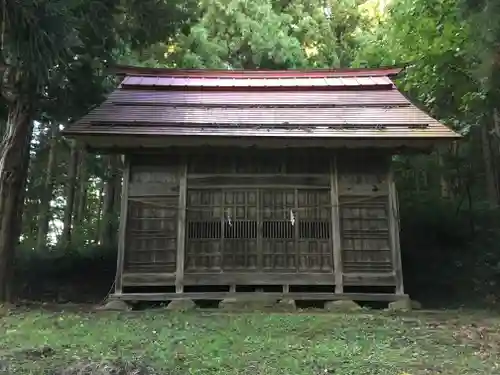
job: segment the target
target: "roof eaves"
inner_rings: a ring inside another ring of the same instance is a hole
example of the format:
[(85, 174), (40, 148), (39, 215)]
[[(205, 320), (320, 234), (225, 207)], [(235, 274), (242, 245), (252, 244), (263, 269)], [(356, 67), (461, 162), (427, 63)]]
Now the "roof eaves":
[(291, 78), (295, 77), (299, 78), (308, 77), (343, 77), (382, 76), (393, 77), (402, 71), (404, 67), (400, 67), (360, 68), (326, 69), (312, 69), (268, 70), (263, 69), (245, 70), (200, 69), (183, 69), (161, 68), (155, 68), (120, 65), (108, 67), (107, 73), (121, 76), (155, 76), (184, 77), (209, 77), (213, 78), (217, 77), (238, 78)]

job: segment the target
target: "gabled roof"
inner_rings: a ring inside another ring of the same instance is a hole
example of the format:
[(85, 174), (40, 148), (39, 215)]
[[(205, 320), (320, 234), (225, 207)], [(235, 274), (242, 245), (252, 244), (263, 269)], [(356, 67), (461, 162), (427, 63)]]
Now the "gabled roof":
[(416, 107), (397, 89), (390, 78), (401, 70), (394, 68), (370, 69), (255, 71), (183, 70), (124, 67), (118, 67), (116, 73), (123, 76), (121, 84), (107, 99), (104, 103), (65, 130), (65, 134), (76, 137), (86, 135), (124, 135), (152, 137), (166, 136), (215, 137), (258, 137), (348, 139), (448, 139), (459, 138), (457, 134)]

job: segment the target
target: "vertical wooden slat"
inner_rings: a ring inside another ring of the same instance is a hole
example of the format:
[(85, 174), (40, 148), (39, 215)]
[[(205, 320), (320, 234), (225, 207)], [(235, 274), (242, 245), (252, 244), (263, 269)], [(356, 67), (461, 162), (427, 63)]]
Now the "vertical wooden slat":
[[(299, 264), (299, 255), (300, 244), (299, 239), (300, 235), (299, 220), (299, 193), (298, 189), (294, 189), (294, 210), (293, 210), (295, 217), (295, 221), (293, 231), (294, 229), (294, 235), (293, 233), (294, 241), (293, 239), (294, 247), (293, 251), (295, 258), (295, 272), (298, 272), (299, 269), (297, 265)], [(287, 261), (288, 263), (288, 258)]]
[(256, 262), (257, 260), (256, 270), (262, 271), (264, 267), (263, 264), (263, 212), (261, 209), (263, 206), (261, 189), (257, 189), (256, 193), (257, 217), (257, 237), (256, 241), (257, 245), (257, 257)]
[(388, 199), (389, 221), (390, 239), (392, 256), (392, 260), (396, 282), (396, 294), (404, 294), (404, 288), (402, 270), (401, 251), (400, 247), (399, 228), (399, 211), (397, 197), (397, 193), (394, 178), (394, 173), (391, 165), (388, 175), (388, 186), (389, 192)]
[[(227, 266), (227, 258), (225, 246), (225, 238), (226, 234), (225, 227), (226, 218), (225, 199), (225, 192), (223, 189), (221, 192), (220, 208), (221, 212), (221, 234), (219, 243), (220, 263), (220, 269), (224, 269), (225, 266)], [(214, 201), (214, 205), (215, 207), (215, 203)]]
[(176, 271), (176, 293), (183, 293), (184, 264), (185, 262), (185, 248), (186, 240), (185, 236), (186, 230), (185, 226), (186, 224), (186, 214), (187, 192), (187, 162), (186, 158), (183, 158), (180, 168), (179, 191), (178, 223), (177, 232), (177, 248)]
[(115, 280), (115, 293), (118, 294), (122, 293), (122, 279), (124, 264), (126, 240), (127, 222), (128, 200), (128, 194), (130, 175), (130, 158), (127, 156), (123, 156), (124, 160), (124, 164), (123, 179), (121, 201), (120, 216), (120, 220), (118, 234), (118, 243), (117, 266)]
[(343, 269), (342, 265), (341, 242), (340, 220), (339, 215), (338, 177), (337, 164), (336, 155), (330, 158), (330, 182), (331, 204), (331, 211), (332, 231), (331, 236), (333, 253), (334, 265), (335, 289), (335, 293), (343, 293)]

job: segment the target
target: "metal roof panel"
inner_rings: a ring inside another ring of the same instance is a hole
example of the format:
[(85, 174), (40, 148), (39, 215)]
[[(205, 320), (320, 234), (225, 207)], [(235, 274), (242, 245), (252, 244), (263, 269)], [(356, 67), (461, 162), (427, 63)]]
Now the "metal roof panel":
[(158, 77), (150, 76), (142, 77), (141, 81), (138, 76), (126, 76), (121, 84), (123, 88), (140, 86), (145, 87), (150, 86), (155, 87), (225, 87), (227, 88), (236, 87), (335, 87), (349, 86), (353, 87), (358, 86), (362, 87), (367, 86), (381, 86), (391, 87), (393, 84), (389, 77), (363, 77), (370, 78), (359, 81), (354, 77), (325, 77), (297, 78), (293, 77), (263, 78), (255, 77), (257, 78), (212, 77), (208, 78), (190, 77), (178, 77), (174, 76), (170, 77)]
[(386, 76), (390, 77), (396, 75), (401, 72), (402, 68), (392, 67), (370, 68), (323, 69), (300, 69), (278, 70), (255, 69), (251, 70), (205, 69), (182, 69), (160, 68), (151, 68), (120, 65), (111, 69), (112, 73), (128, 76), (165, 76), (188, 77), (223, 77), (246, 78), (258, 77), (262, 78), (291, 77), (348, 77), (371, 76)]
[(270, 137), (341, 137), (390, 138), (407, 137), (416, 139), (429, 137), (456, 138), (457, 134), (410, 103), (395, 87), (389, 76), (398, 73), (398, 69), (366, 69), (323, 71), (192, 71), (139, 68), (135, 69), (128, 67), (120, 87), (100, 106), (69, 127), (66, 133), (77, 134), (122, 134), (158, 136), (168, 135)]
[(268, 91), (260, 92), (243, 92), (239, 91), (233, 92), (218, 91), (214, 92), (200, 91), (186, 91), (180, 90), (174, 91), (152, 90), (125, 90), (117, 89), (108, 97), (108, 101), (117, 104), (152, 104), (175, 105), (185, 104), (206, 106), (220, 105), (221, 107), (233, 105), (248, 106), (272, 105), (281, 106), (323, 106), (328, 105), (333, 106), (371, 106), (387, 106), (410, 105), (408, 99), (397, 90), (373, 90), (367, 91), (361, 95), (355, 91), (284, 91), (277, 93)]
[(299, 125), (375, 124), (406, 124), (410, 125), (421, 124), (426, 124), (434, 120), (431, 117), (414, 107), (390, 107), (386, 108), (374, 107), (320, 107), (316, 108), (284, 107), (216, 107), (184, 106), (180, 107), (168, 106), (130, 105), (125, 106), (108, 104), (94, 110), (81, 120), (88, 122), (119, 123), (133, 123), (140, 122), (144, 124), (164, 123), (173, 124), (247, 124), (278, 125), (282, 124)]
[(98, 126), (70, 128), (66, 133), (91, 134), (125, 134), (133, 135), (170, 136), (178, 135), (193, 136), (206, 135), (228, 137), (253, 137), (318, 138), (458, 138), (459, 136), (447, 127), (439, 123), (435, 122), (425, 129), (413, 129), (406, 126), (396, 126), (389, 129), (377, 129), (373, 128), (359, 129), (340, 128), (334, 129), (330, 128), (316, 127), (305, 129), (279, 129), (267, 127), (258, 127), (242, 129), (236, 128), (216, 128), (199, 126), (195, 127), (164, 126), (156, 127), (126, 126), (115, 125), (113, 126)]

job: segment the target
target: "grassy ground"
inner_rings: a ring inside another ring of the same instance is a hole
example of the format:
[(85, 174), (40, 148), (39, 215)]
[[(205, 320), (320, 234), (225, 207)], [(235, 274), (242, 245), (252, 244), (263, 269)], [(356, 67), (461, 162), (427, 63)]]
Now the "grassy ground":
[[(429, 374), (452, 375), (472, 374), (476, 375), (500, 373), (500, 317), (493, 314), (451, 312), (435, 314), (416, 313), (396, 316), (380, 312), (341, 314), (310, 313), (304, 314), (266, 314), (262, 313), (226, 314), (197, 312), (184, 314), (156, 310), (127, 313), (53, 312), (37, 310), (25, 311), (15, 310), (0, 319), (0, 373), (13, 374), (57, 374), (58, 369), (77, 366), (88, 361), (113, 362), (120, 359), (126, 362), (148, 364), (158, 374), (174, 375), (181, 374), (317, 375), (322, 374), (351, 375), (420, 375)], [(91, 374), (77, 371), (67, 374)]]

